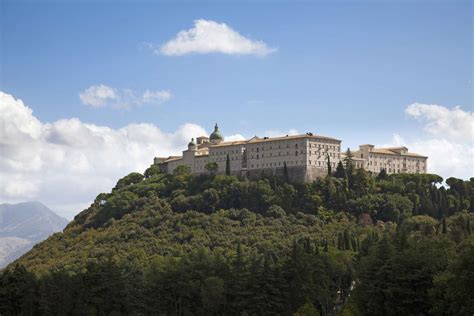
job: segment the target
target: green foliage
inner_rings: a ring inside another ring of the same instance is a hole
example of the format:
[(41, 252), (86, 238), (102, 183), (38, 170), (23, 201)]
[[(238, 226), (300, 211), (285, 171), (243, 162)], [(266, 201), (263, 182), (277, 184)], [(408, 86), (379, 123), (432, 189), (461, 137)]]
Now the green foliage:
[(331, 176), (332, 174), (332, 170), (330, 158), (329, 154), (327, 154), (327, 168), (328, 176)]
[(142, 174), (134, 172), (135, 173), (130, 173), (130, 174), (124, 177), (119, 180), (114, 188), (114, 190), (122, 189), (123, 188), (127, 186), (140, 183), (143, 179), (144, 177)]
[(227, 154), (226, 159), (226, 175), (230, 176), (231, 175), (231, 171), (230, 160), (229, 154)]
[(206, 164), (205, 167), (206, 170), (211, 173), (214, 174), (218, 171), (218, 164), (215, 162), (210, 162)]
[(466, 314), (473, 309), (471, 294), (473, 275), (473, 238), (470, 225), (474, 215), (471, 211), (474, 179), (467, 181), (449, 178), (448, 189), (439, 185), (441, 178), (435, 175), (390, 175), (374, 178), (361, 169), (354, 169), (350, 159), (336, 169), (335, 177), (328, 176), (306, 184), (288, 183), (288, 177), (266, 177), (253, 181), (228, 175), (216, 175), (217, 163), (208, 169), (209, 174), (193, 176), (187, 166), (176, 167), (174, 175), (163, 174), (153, 165), (144, 174), (133, 173), (119, 180), (112, 192), (99, 194), (90, 207), (76, 216), (64, 231), (37, 245), (0, 275), (0, 314), (97, 314), (243, 315), (281, 314), (286, 315), (328, 315), (339, 309), (343, 315), (420, 314)]
[(159, 175), (161, 172), (158, 166), (156, 165), (152, 165), (147, 169), (145, 170), (144, 175), (146, 179), (147, 179), (154, 176)]
[(306, 303), (297, 310), (293, 315), (294, 316), (319, 316), (320, 314), (318, 310), (310, 303)]
[(337, 178), (342, 178), (342, 179), (347, 177), (346, 172), (343, 165), (342, 161), (339, 161), (338, 165), (337, 165), (335, 174), (333, 175)]
[(191, 168), (187, 165), (179, 165), (174, 169), (173, 174), (176, 176), (181, 176), (190, 175), (191, 171)]

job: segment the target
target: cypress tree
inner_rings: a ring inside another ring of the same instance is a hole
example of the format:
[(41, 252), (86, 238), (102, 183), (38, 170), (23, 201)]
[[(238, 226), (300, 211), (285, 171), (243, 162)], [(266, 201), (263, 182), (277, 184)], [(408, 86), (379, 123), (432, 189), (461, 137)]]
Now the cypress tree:
[(347, 250), (352, 250), (352, 247), (350, 238), (347, 228), (345, 231), (344, 229), (343, 239), (344, 249)]
[(227, 154), (226, 161), (226, 175), (230, 176), (229, 175), (231, 174), (230, 159), (229, 154)]
[(288, 163), (284, 162), (284, 168), (283, 170), (284, 178), (286, 182), (289, 182), (289, 176), (288, 171), (287, 164)]
[(346, 176), (346, 172), (343, 165), (342, 161), (339, 161), (339, 162), (336, 169), (335, 176), (337, 178), (345, 178)]
[(331, 166), (330, 157), (328, 153), (327, 156), (327, 162), (328, 176), (331, 176), (332, 174), (332, 170)]
[(344, 244), (343, 237), (341, 233), (338, 233), (338, 237), (337, 248), (340, 250), (344, 250)]
[(388, 175), (385, 168), (383, 168), (377, 176), (377, 179), (380, 180), (386, 180), (388, 177)]

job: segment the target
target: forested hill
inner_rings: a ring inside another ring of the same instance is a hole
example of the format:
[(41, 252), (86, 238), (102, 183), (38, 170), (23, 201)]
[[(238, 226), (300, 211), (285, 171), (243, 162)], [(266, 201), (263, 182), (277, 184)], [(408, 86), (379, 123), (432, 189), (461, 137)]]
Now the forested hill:
[(174, 175), (161, 174), (153, 165), (142, 174), (133, 173), (121, 179), (110, 193), (99, 194), (91, 206), (76, 216), (64, 231), (37, 245), (3, 272), (0, 281), (0, 314), (29, 313), (106, 315), (110, 314), (227, 315), (332, 315), (337, 312), (346, 315), (452, 314), (469, 316), (474, 309), (474, 240), (471, 234), (471, 224), (474, 220), (474, 177), (469, 182), (449, 177), (443, 187), (441, 177), (434, 175), (387, 175), (383, 172), (375, 179), (362, 170), (344, 170), (341, 164), (333, 175), (308, 184), (291, 184), (283, 178), (264, 178), (254, 181), (223, 175), (191, 176), (186, 168), (178, 168)]

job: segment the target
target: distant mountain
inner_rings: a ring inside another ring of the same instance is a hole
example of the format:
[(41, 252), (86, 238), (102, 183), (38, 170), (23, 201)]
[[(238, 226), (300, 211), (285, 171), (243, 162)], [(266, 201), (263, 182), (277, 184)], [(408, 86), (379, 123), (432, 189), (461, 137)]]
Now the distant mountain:
[(33, 245), (54, 233), (62, 230), (67, 225), (68, 221), (55, 213), (40, 202), (26, 202), (15, 204), (0, 204), (0, 268), (5, 266), (29, 250)]

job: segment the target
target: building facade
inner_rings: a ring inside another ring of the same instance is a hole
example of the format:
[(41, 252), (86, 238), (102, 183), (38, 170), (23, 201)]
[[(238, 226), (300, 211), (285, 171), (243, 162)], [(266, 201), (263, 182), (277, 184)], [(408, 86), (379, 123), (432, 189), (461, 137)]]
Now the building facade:
[[(288, 135), (280, 137), (256, 137), (246, 140), (225, 142), (216, 123), (213, 133), (209, 137), (201, 136), (189, 143), (187, 150), (183, 151), (182, 156), (172, 156), (165, 158), (156, 157), (154, 162), (162, 172), (172, 174), (179, 165), (186, 165), (193, 174), (209, 173), (207, 165), (214, 162), (217, 166), (217, 173), (226, 173), (227, 159), (229, 158), (230, 174), (254, 178), (264, 175), (284, 175), (285, 169), (290, 180), (298, 182), (309, 182), (328, 174), (328, 163), (334, 171), (339, 161), (345, 157), (341, 152), (341, 140), (329, 137), (308, 133), (300, 135)], [(408, 152), (405, 147), (388, 149), (376, 149), (371, 145), (361, 145), (359, 151), (354, 152), (353, 157), (356, 167), (363, 168), (372, 172), (380, 172), (380, 167), (386, 167), (387, 173), (400, 172), (426, 172), (426, 157)]]
[(374, 173), (379, 173), (384, 168), (388, 174), (397, 173), (427, 173), (427, 161), (428, 157), (418, 154), (409, 152), (407, 147), (398, 147), (376, 148), (372, 144), (359, 145), (359, 150), (353, 152), (353, 154), (355, 165), (368, 171)]

